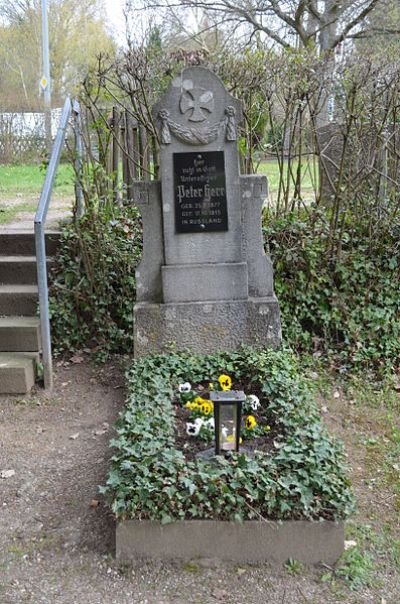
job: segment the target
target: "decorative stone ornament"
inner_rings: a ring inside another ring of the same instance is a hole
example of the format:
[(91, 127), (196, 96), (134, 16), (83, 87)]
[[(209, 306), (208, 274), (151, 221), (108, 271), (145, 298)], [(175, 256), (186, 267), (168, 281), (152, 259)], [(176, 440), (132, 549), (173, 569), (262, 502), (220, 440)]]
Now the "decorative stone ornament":
[(153, 109), (153, 117), (160, 145), (160, 181), (133, 183), (134, 199), (142, 214), (143, 230), (143, 252), (141, 262), (136, 272), (137, 300), (134, 311), (135, 356), (165, 350), (172, 341), (178, 349), (189, 349), (204, 353), (222, 349), (233, 350), (244, 344), (260, 347), (281, 345), (281, 336), (279, 306), (274, 294), (272, 264), (264, 252), (261, 225), (261, 208), (267, 196), (267, 182), (264, 176), (240, 176), (237, 143), (237, 124), (242, 120), (242, 104), (227, 91), (219, 78), (204, 67), (189, 67), (172, 81), (170, 87)]
[(194, 122), (202, 122), (208, 118), (207, 113), (211, 114), (214, 109), (214, 101), (213, 92), (209, 90), (205, 90), (202, 88), (194, 88), (183, 91), (180, 98), (180, 110), (182, 114), (190, 112), (189, 121)]

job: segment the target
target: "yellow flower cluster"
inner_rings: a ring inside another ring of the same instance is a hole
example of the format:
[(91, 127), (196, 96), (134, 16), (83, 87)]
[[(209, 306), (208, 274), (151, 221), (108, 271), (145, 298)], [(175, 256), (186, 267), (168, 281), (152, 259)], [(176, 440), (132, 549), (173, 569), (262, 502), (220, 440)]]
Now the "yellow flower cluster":
[(210, 401), (199, 396), (198, 396), (192, 401), (190, 401), (185, 404), (186, 408), (192, 411), (196, 411), (201, 413), (204, 415), (210, 415), (213, 411), (213, 403)]

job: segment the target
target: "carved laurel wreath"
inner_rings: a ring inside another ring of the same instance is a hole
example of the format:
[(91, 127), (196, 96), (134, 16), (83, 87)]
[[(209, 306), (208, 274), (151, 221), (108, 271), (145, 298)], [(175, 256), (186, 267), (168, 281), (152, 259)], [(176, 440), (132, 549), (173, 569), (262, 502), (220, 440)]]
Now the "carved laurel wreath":
[(160, 138), (162, 144), (171, 144), (171, 132), (181, 141), (192, 145), (207, 144), (215, 140), (218, 136), (220, 129), (225, 126), (225, 135), (227, 141), (233, 141), (237, 140), (235, 115), (236, 113), (234, 106), (228, 106), (225, 110), (225, 117), (220, 121), (207, 128), (190, 128), (177, 123), (169, 119), (169, 113), (167, 109), (160, 110), (158, 115), (161, 121)]

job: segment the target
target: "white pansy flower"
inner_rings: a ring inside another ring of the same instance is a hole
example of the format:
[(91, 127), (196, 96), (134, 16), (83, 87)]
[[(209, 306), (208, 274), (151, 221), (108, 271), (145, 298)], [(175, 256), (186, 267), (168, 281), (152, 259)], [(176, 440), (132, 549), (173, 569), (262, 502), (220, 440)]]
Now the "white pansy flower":
[(186, 383), (179, 384), (178, 389), (180, 394), (181, 393), (186, 393), (190, 392), (192, 388), (190, 383), (188, 382), (184, 382)]
[(260, 405), (260, 401), (258, 397), (257, 396), (252, 394), (247, 397), (247, 399), (250, 404), (253, 411), (257, 411)]
[(191, 436), (197, 436), (199, 433), (201, 428), (201, 424), (197, 423), (186, 422), (186, 433)]
[(196, 425), (201, 427), (204, 423), (204, 419), (201, 417), (197, 417), (194, 421), (194, 422)]
[(213, 417), (205, 421), (204, 424), (205, 426), (212, 430), (215, 430), (215, 422)]

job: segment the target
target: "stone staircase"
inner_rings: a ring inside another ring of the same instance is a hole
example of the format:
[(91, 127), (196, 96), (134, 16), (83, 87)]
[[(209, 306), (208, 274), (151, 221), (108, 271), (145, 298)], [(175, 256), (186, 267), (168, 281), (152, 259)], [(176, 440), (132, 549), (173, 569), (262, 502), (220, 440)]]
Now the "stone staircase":
[[(38, 297), (34, 233), (25, 231), (12, 230), (0, 230), (0, 394), (23, 394), (29, 392), (35, 383), (37, 375), (37, 367), (40, 360), (40, 323), (37, 315)], [(48, 263), (56, 251), (58, 240), (58, 232), (46, 233), (46, 250), (49, 257)]]

